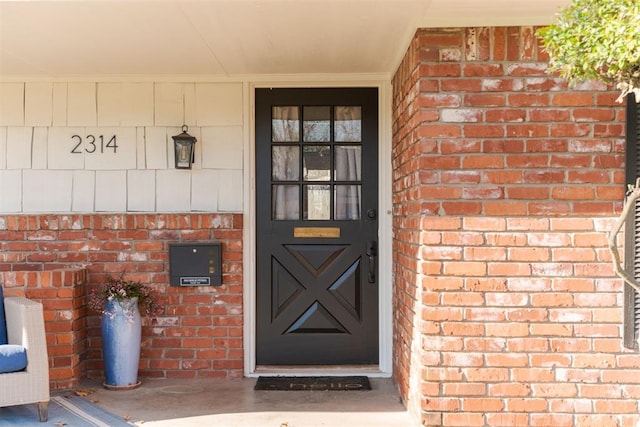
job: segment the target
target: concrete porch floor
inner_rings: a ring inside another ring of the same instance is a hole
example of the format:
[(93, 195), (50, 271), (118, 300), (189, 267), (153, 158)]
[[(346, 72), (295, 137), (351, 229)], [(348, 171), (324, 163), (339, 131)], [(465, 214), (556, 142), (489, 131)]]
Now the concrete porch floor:
[(372, 391), (254, 391), (255, 378), (237, 379), (145, 379), (140, 387), (134, 390), (118, 391), (105, 390), (98, 381), (84, 381), (79, 389), (92, 391), (86, 398), (112, 413), (125, 418), (136, 425), (158, 427), (163, 426), (272, 427), (356, 426), (377, 427), (408, 427), (412, 425), (405, 408), (391, 379), (371, 378)]

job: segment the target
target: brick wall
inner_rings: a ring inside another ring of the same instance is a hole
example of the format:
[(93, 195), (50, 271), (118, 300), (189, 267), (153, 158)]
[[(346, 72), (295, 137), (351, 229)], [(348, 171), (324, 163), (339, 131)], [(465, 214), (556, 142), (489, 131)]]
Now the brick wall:
[[(102, 377), (102, 365), (99, 316), (86, 310), (86, 296), (110, 274), (117, 275), (124, 270), (126, 277), (153, 285), (166, 312), (154, 323), (144, 320), (140, 373), (141, 377), (241, 377), (243, 366), (242, 331), (242, 214), (193, 214), (95, 214), (61, 215), (0, 215), (0, 269), (6, 286), (44, 303), (46, 311), (53, 303), (49, 282), (40, 279), (47, 276), (37, 272), (72, 268), (87, 269), (87, 284), (74, 283), (76, 289), (71, 296), (74, 313), (79, 313), (77, 321), (85, 329), (79, 332), (84, 348), (76, 348), (82, 373), (78, 376)], [(212, 240), (222, 241), (223, 285), (219, 287), (169, 287), (168, 248), (169, 242), (198, 242)], [(55, 312), (62, 316), (70, 308), (65, 305), (45, 316), (50, 323)], [(51, 382), (54, 387), (65, 388), (63, 384)], [(49, 340), (50, 355), (56, 352)], [(64, 287), (55, 292), (67, 292)], [(27, 290), (18, 290), (24, 284)], [(48, 332), (53, 325), (47, 324)]]
[(52, 389), (69, 389), (77, 386), (84, 376), (85, 370), (86, 334), (86, 317), (85, 298), (87, 273), (84, 269), (68, 269), (49, 271), (0, 271), (0, 284), (3, 288), (6, 296), (22, 296), (41, 302), (43, 307), (49, 364), (50, 385)]
[(530, 27), (510, 28), (428, 29), (417, 32), (393, 80), (394, 326), (394, 374), (403, 397), (416, 420), (425, 425), (466, 426), (503, 425), (564, 426), (633, 426), (638, 420), (640, 357), (622, 346), (622, 282), (613, 276), (606, 238), (624, 197), (624, 108), (614, 102), (618, 94), (595, 82), (569, 89), (563, 80), (545, 74), (546, 59)]

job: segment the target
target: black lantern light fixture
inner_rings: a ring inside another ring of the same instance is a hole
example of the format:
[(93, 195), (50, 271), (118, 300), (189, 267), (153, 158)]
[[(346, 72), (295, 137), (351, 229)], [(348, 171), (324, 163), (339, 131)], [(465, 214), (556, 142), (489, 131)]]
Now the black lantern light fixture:
[(187, 133), (188, 129), (188, 125), (183, 125), (181, 135), (172, 136), (174, 141), (175, 155), (175, 169), (191, 169), (195, 160), (194, 147), (197, 139)]

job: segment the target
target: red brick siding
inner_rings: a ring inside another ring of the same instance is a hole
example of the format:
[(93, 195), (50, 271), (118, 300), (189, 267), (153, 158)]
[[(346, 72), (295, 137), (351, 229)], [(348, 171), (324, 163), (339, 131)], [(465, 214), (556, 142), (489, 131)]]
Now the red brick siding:
[(546, 64), (538, 60), (542, 55), (534, 38), (532, 28), (483, 28), (479, 29), (425, 30), (418, 32), (394, 79), (394, 188), (396, 198), (407, 200), (410, 191), (418, 191), (403, 208), (429, 214), (446, 215), (473, 214), (492, 215), (603, 214), (619, 211), (623, 196), (623, 176), (624, 142), (623, 137), (624, 109), (615, 102), (617, 94), (596, 83), (586, 84), (570, 91), (564, 81), (545, 74)]
[(428, 29), (417, 32), (393, 80), (394, 326), (394, 374), (403, 397), (416, 420), (425, 425), (466, 426), (482, 425), (603, 426), (634, 425), (639, 419), (637, 376), (640, 357), (622, 346), (622, 283), (613, 276), (605, 236), (622, 204), (624, 188), (624, 108), (614, 102), (618, 94), (595, 82), (570, 89), (563, 80), (545, 74), (546, 60), (531, 27), (510, 28)]
[(77, 386), (84, 376), (85, 364), (84, 359), (86, 348), (86, 317), (85, 298), (87, 273), (82, 269), (70, 269), (51, 271), (20, 271), (0, 272), (0, 285), (5, 291), (6, 296), (23, 296), (41, 302), (43, 306), (49, 363), (50, 384), (52, 389), (69, 389)]
[[(26, 295), (44, 302), (47, 310), (48, 286), (43, 284), (39, 271), (75, 268), (86, 268), (88, 283), (77, 286), (74, 292), (74, 307), (80, 302), (82, 315), (78, 321), (83, 325), (84, 347), (73, 353), (81, 356), (82, 372), (80, 376), (101, 377), (102, 367), (99, 316), (85, 310), (86, 296), (109, 274), (117, 275), (124, 270), (126, 277), (153, 285), (166, 311), (155, 323), (144, 321), (140, 373), (141, 377), (239, 377), (243, 371), (242, 320), (243, 314), (242, 299), (243, 281), (242, 214), (89, 214), (81, 215), (0, 215), (0, 270), (10, 277), (15, 271), (29, 278)], [(168, 248), (169, 242), (210, 241), (222, 241), (223, 285), (219, 287), (169, 287)]]

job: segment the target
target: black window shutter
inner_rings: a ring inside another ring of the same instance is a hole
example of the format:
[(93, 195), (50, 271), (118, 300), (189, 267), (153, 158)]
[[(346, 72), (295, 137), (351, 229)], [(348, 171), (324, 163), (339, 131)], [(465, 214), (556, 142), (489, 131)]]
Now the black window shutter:
[[(626, 152), (625, 173), (627, 185), (634, 185), (640, 176), (640, 119), (640, 110), (632, 93), (627, 98)], [(626, 222), (624, 248), (625, 246), (625, 270), (638, 281), (640, 281), (640, 200), (638, 200), (634, 209), (630, 211), (629, 217)], [(637, 349), (640, 332), (640, 293), (626, 283), (624, 289), (624, 343), (625, 347)]]

